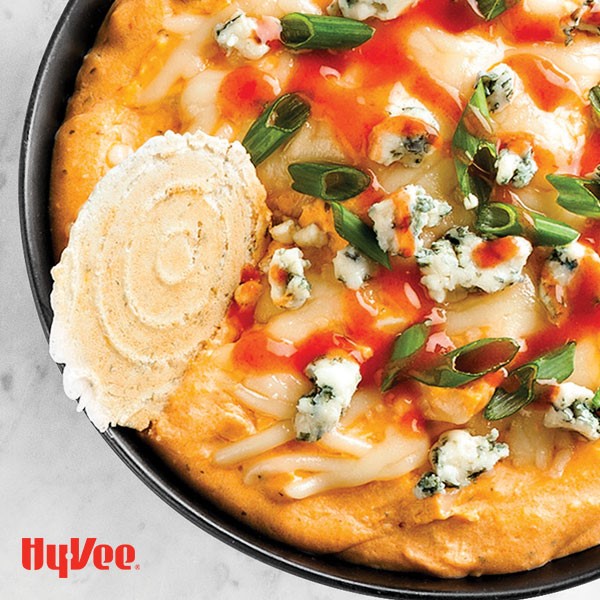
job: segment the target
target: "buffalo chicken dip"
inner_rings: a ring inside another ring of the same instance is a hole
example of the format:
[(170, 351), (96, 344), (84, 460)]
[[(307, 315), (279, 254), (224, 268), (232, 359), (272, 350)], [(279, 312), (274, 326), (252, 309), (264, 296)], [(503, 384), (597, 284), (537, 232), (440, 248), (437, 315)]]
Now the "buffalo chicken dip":
[(50, 210), (57, 265), (53, 270), (51, 354), (64, 367), (65, 390), (101, 431), (116, 425), (135, 427), (181, 476), (240, 520), (295, 547), (375, 567), (457, 577), (524, 570), (600, 543), (600, 4), (592, 0), (116, 0), (83, 64), (54, 150)]

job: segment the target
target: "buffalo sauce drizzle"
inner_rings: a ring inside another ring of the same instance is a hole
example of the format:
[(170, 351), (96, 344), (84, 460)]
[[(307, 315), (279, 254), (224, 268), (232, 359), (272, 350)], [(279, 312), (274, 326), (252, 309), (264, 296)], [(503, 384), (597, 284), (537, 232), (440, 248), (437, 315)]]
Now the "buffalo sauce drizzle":
[(597, 166), (600, 165), (600, 128), (593, 128), (587, 136), (580, 163), (579, 175), (584, 177), (587, 176), (594, 171)]
[(226, 75), (219, 89), (217, 100), (221, 114), (226, 118), (232, 119), (242, 117), (254, 118), (259, 115), (264, 106), (276, 98), (276, 81), (266, 73), (252, 66), (242, 66)]
[(346, 290), (344, 300), (345, 329), (349, 337), (358, 343), (372, 349), (373, 355), (360, 367), (364, 382), (379, 384), (382, 371), (389, 358), (392, 346), (398, 331), (380, 328), (381, 319), (400, 317), (404, 320), (401, 330), (424, 319), (433, 310), (433, 304), (420, 281), (420, 272), (416, 266), (399, 260), (392, 271), (382, 269), (374, 279), (358, 291)]
[[(303, 94), (311, 101), (313, 118), (328, 120), (340, 140), (351, 155), (365, 155), (368, 136), (372, 128), (387, 116), (386, 109), (390, 91), (395, 83), (401, 82), (409, 93), (450, 120), (455, 125), (460, 117), (464, 101), (430, 76), (411, 55), (407, 40), (416, 28), (427, 25), (455, 33), (476, 27), (489, 28), (468, 6), (448, 0), (425, 0), (393, 21), (375, 21), (370, 23), (376, 30), (371, 40), (356, 49), (340, 52), (316, 51), (296, 55), (293, 73), (282, 92), (295, 92)], [(269, 90), (253, 67), (240, 67), (227, 76), (219, 93), (218, 104), (224, 117), (235, 107), (243, 114), (251, 114), (257, 105), (268, 101)], [(242, 94), (233, 85), (238, 79), (242, 86)]]
[(266, 372), (282, 371), (300, 373), (314, 360), (329, 353), (344, 353), (353, 357), (360, 364), (363, 383), (376, 383), (381, 371), (388, 359), (393, 342), (398, 332), (378, 327), (378, 318), (396, 316), (402, 323), (401, 329), (424, 319), (434, 306), (419, 281), (419, 273), (416, 266), (406, 266), (402, 260), (393, 271), (383, 270), (360, 291), (347, 290), (343, 292), (342, 321), (335, 331), (326, 329), (318, 331), (300, 343), (294, 344), (289, 341), (272, 339), (264, 326), (256, 325), (244, 331), (234, 347), (232, 359), (235, 366), (243, 371)]
[(517, 54), (506, 57), (505, 62), (516, 72), (523, 82), (526, 90), (538, 107), (544, 111), (551, 112), (564, 105), (574, 105), (579, 106), (581, 102), (577, 85), (571, 76), (560, 69), (551, 61), (543, 57), (530, 54)]
[[(243, 331), (251, 327), (254, 322), (255, 304), (249, 304), (240, 306), (234, 299), (230, 304), (227, 314), (227, 321), (234, 327), (237, 332)], [(240, 275), (240, 283), (243, 284), (251, 281), (260, 282), (261, 278), (261, 273), (254, 265), (248, 264), (244, 266)]]
[[(400, 330), (417, 322), (423, 321), (433, 309), (433, 303), (419, 280), (420, 274), (416, 265), (410, 265), (402, 260), (397, 260), (392, 271), (383, 269), (360, 290), (344, 290), (342, 304), (342, 322), (333, 330), (326, 329), (315, 332), (302, 342), (294, 344), (288, 341), (272, 339), (264, 326), (255, 325), (243, 332), (234, 347), (232, 354), (233, 367), (244, 372), (268, 373), (279, 372), (303, 373), (310, 363), (325, 355), (349, 355), (359, 363), (362, 378), (361, 385), (380, 385), (382, 370), (389, 359), (393, 343), (399, 331), (378, 328), (378, 319), (383, 318), (397, 318), (402, 323)], [(384, 404), (391, 407), (398, 402), (411, 407), (399, 416), (393, 411), (395, 424), (406, 432), (421, 432), (425, 430), (425, 421), (416, 401), (419, 395), (418, 387), (408, 380), (401, 383), (382, 397)], [(438, 356), (431, 353), (430, 357)]]
[(533, 14), (529, 12), (524, 2), (516, 2), (514, 6), (498, 17), (497, 22), (503, 29), (503, 35), (509, 42), (520, 43), (551, 42), (564, 43), (566, 38), (558, 19), (550, 11), (547, 15)]
[[(526, 345), (524, 351), (519, 354), (519, 363), (525, 362), (557, 348), (571, 341), (580, 340), (591, 334), (597, 334), (600, 329), (600, 267), (595, 261), (585, 260), (580, 265), (573, 281), (570, 285), (567, 297), (569, 314), (567, 319), (557, 325), (551, 325), (540, 332), (526, 339)], [(589, 243), (589, 233), (582, 236), (582, 243)], [(597, 224), (594, 229), (598, 230)]]
[[(375, 21), (370, 23), (376, 30), (371, 40), (354, 49), (341, 52), (315, 51), (295, 55), (292, 75), (282, 92), (296, 92), (305, 95), (311, 103), (313, 117), (330, 123), (336, 136), (348, 154), (358, 159), (366, 153), (369, 135), (373, 127), (384, 120), (390, 92), (395, 83), (400, 82), (410, 94), (455, 126), (460, 118), (466, 100), (431, 77), (413, 56), (407, 41), (414, 30), (427, 26), (454, 34), (473, 31), (485, 38), (504, 38), (515, 43), (547, 42), (564, 43), (564, 34), (556, 18), (530, 14), (520, 2), (489, 23), (480, 18), (465, 1), (443, 0), (424, 0), (392, 21)], [(566, 104), (583, 106), (577, 86), (572, 78), (547, 59), (533, 55), (516, 53), (505, 60), (521, 77), (528, 93), (541, 109), (549, 111)], [(259, 109), (275, 98), (271, 78), (254, 67), (244, 66), (237, 68), (225, 78), (217, 97), (222, 116), (230, 118), (234, 115), (257, 116)]]
[[(387, 116), (386, 109), (390, 92), (395, 83), (401, 82), (409, 93), (448, 118), (454, 123), (458, 122), (461, 112), (461, 101), (428, 75), (427, 71), (413, 59), (407, 45), (407, 40), (414, 29), (427, 21), (429, 12), (415, 9), (393, 21), (373, 23), (376, 31), (372, 39), (356, 49), (342, 53), (316, 52), (298, 57), (296, 69), (288, 86), (288, 91), (302, 92), (310, 99), (314, 117), (327, 119), (346, 144), (346, 149), (355, 154), (364, 155), (366, 151), (368, 136), (373, 127)], [(426, 6), (434, 3), (425, 1)]]
[[(423, 0), (395, 20), (370, 22), (376, 30), (371, 40), (355, 49), (341, 52), (317, 51), (295, 55), (291, 77), (281, 92), (300, 92), (310, 100), (313, 118), (329, 122), (336, 137), (349, 155), (357, 160), (366, 154), (370, 131), (388, 116), (386, 110), (391, 89), (399, 81), (410, 94), (455, 126), (460, 118), (466, 100), (431, 77), (413, 56), (407, 41), (416, 28), (429, 27), (455, 34), (472, 31), (486, 38), (504, 38), (514, 43), (549, 42), (564, 43), (564, 34), (556, 18), (530, 14), (520, 2), (489, 23), (480, 18), (465, 1), (441, 0)], [(504, 59), (521, 78), (529, 95), (542, 110), (551, 111), (562, 105), (584, 107), (577, 86), (571, 77), (545, 58), (525, 53), (516, 53)], [(251, 66), (243, 66), (236, 69), (225, 78), (218, 95), (219, 109), (226, 119), (236, 115), (255, 116), (275, 97), (273, 81), (268, 75)], [(598, 154), (593, 152), (598, 140), (591, 134), (582, 161), (587, 168)]]
[[(472, 30), (484, 37), (502, 38), (514, 43), (550, 42), (563, 43), (564, 35), (556, 20), (529, 14), (520, 2), (490, 23), (483, 22), (466, 3), (452, 0), (423, 0), (396, 20), (372, 22), (376, 30), (372, 39), (358, 48), (343, 52), (316, 51), (296, 55), (292, 75), (282, 92), (296, 92), (305, 95), (311, 103), (313, 117), (328, 121), (347, 152), (358, 158), (365, 155), (371, 130), (387, 116), (386, 108), (392, 86), (399, 80), (409, 93), (456, 125), (467, 99), (458, 97), (429, 75), (411, 55), (407, 40), (416, 27), (428, 26), (456, 34)], [(241, 369), (262, 372), (285, 371), (302, 372), (311, 361), (332, 351), (347, 352), (360, 363), (363, 382), (378, 384), (397, 334), (378, 328), (377, 323), (382, 312), (404, 311), (405, 321), (400, 330), (424, 319), (432, 311), (433, 303), (420, 283), (417, 267), (397, 267), (391, 272), (381, 269), (375, 278), (359, 291), (345, 290), (343, 305), (343, 324), (338, 331), (319, 331), (299, 345), (271, 339), (264, 327), (244, 322), (245, 330), (234, 348), (233, 361)], [(542, 332), (528, 338), (515, 364), (532, 359), (588, 332), (600, 329), (600, 271), (578, 277), (577, 289), (572, 293), (569, 322), (559, 326), (550, 325)], [(585, 109), (574, 80), (546, 58), (516, 52), (504, 60), (519, 74), (528, 93), (540, 109), (550, 112), (565, 104)], [(247, 116), (273, 99), (263, 74), (251, 67), (240, 67), (227, 78), (218, 96), (222, 113), (233, 107)], [(509, 238), (500, 238), (477, 249), (473, 257), (481, 267), (490, 268), (514, 255), (516, 248)], [(592, 129), (588, 135), (580, 165), (581, 175), (590, 172), (600, 161), (600, 133)], [(374, 188), (359, 204), (362, 214), (382, 193)], [(600, 248), (600, 226), (588, 231), (588, 243)], [(388, 398), (399, 392), (409, 394), (412, 381), (400, 383)], [(432, 359), (435, 353), (421, 353), (421, 360)], [(244, 82), (241, 91), (236, 91), (238, 81)], [(364, 354), (364, 346), (371, 349), (370, 357)]]
[(474, 248), (472, 255), (473, 260), (476, 265), (481, 268), (493, 268), (514, 258), (518, 251), (518, 247), (512, 237), (502, 237), (494, 240), (482, 242)]

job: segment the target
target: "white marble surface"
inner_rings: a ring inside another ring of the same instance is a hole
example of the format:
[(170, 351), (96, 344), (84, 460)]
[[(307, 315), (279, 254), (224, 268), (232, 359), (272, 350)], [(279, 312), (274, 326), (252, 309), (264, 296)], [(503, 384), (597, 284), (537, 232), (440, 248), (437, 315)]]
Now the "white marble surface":
[[(67, 0), (0, 0), (0, 99), (0, 359), (0, 597), (25, 599), (118, 598), (242, 600), (258, 598), (318, 600), (348, 600), (359, 595), (328, 588), (288, 575), (245, 556), (199, 530), (167, 506), (132, 475), (62, 393), (59, 373), (47, 354), (47, 348), (28, 287), (18, 225), (17, 194), (18, 153), (25, 108), (39, 60), (49, 36)], [(53, 571), (26, 572), (20, 565), (20, 542), (22, 537), (43, 537), (52, 542), (63, 542), (72, 536), (94, 536), (111, 544), (130, 543), (136, 546), (140, 571), (104, 573), (88, 568), (60, 581)], [(600, 582), (593, 583), (548, 597), (557, 600), (591, 599), (600, 596)]]

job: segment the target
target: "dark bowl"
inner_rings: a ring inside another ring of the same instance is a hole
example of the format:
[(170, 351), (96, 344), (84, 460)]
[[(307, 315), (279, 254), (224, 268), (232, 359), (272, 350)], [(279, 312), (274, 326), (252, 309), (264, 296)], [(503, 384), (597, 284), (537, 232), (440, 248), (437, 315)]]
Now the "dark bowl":
[[(111, 448), (144, 483), (167, 503), (203, 530), (243, 552), (280, 569), (317, 582), (359, 593), (395, 598), (439, 599), (444, 598), (482, 598), (491, 599), (532, 597), (560, 590), (588, 582), (600, 576), (600, 546), (554, 562), (533, 571), (500, 576), (446, 580), (415, 574), (396, 573), (352, 565), (330, 556), (314, 556), (269, 538), (244, 525), (186, 484), (166, 465), (137, 432), (117, 427), (102, 435)], [(20, 213), (23, 245), (31, 287), (44, 333), (48, 336), (52, 315), (49, 299), (52, 285), (50, 271), (53, 264), (48, 209), (50, 165), (55, 134), (64, 117), (67, 99), (73, 91), (76, 75), (86, 52), (92, 45), (98, 30), (113, 0), (70, 0), (52, 36), (41, 63), (29, 104), (23, 137), (20, 167)]]

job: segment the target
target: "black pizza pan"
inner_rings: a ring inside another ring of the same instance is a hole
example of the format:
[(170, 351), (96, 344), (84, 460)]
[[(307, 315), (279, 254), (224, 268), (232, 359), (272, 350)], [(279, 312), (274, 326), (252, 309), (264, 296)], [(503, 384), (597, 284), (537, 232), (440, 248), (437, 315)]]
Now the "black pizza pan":
[[(289, 573), (317, 582), (357, 593), (390, 598), (423, 599), (513, 599), (534, 597), (586, 583), (600, 576), (600, 546), (553, 562), (532, 571), (498, 576), (470, 577), (459, 579), (438, 579), (418, 574), (393, 572), (352, 565), (333, 556), (310, 554), (268, 537), (250, 528), (190, 487), (169, 468), (137, 432), (122, 428), (114, 428), (101, 435), (116, 454), (148, 487), (168, 504), (203, 530), (242, 552)], [(38, 71), (28, 108), (22, 141), (19, 197), (22, 240), (31, 288), (43, 329), (47, 337), (53, 319), (50, 304), (51, 280), (50, 271), (53, 261), (48, 209), (51, 159), (55, 135), (64, 117), (67, 101), (74, 89), (75, 79), (85, 54), (91, 47), (102, 22), (110, 8), (113, 0), (70, 0), (67, 5), (52, 35)]]

